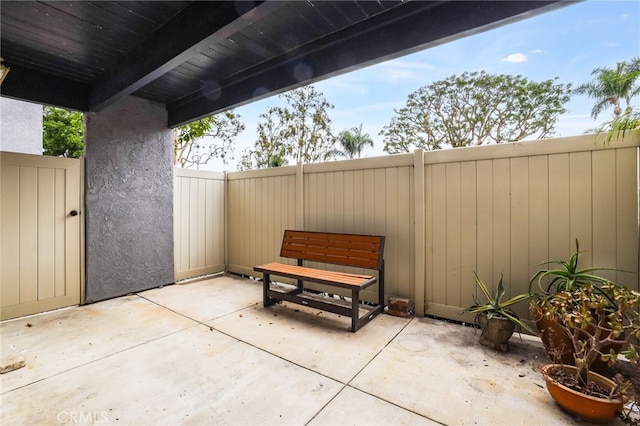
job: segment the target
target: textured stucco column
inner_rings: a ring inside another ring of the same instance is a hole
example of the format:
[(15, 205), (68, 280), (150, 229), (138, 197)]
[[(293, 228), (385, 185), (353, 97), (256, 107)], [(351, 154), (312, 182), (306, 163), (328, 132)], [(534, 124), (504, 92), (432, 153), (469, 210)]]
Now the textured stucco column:
[(43, 109), (42, 105), (1, 97), (0, 100), (0, 151), (5, 151), (29, 154), (42, 155), (43, 151)]
[(174, 282), (173, 193), (173, 157), (172, 130), (166, 126), (167, 118), (165, 107), (132, 96), (98, 113), (86, 114), (86, 218), (86, 302), (93, 302)]

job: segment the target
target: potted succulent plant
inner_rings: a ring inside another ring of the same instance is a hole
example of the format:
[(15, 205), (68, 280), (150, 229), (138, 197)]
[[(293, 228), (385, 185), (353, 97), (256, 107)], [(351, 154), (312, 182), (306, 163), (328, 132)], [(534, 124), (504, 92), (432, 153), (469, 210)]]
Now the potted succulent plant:
[[(558, 325), (553, 316), (544, 315), (544, 306), (548, 306), (547, 302), (553, 302), (556, 295), (566, 292), (572, 292), (580, 289), (587, 285), (591, 285), (594, 292), (607, 297), (599, 288), (609, 280), (594, 273), (600, 271), (619, 271), (619, 269), (608, 267), (589, 267), (580, 269), (578, 264), (580, 255), (579, 243), (576, 238), (576, 252), (572, 254), (568, 261), (553, 259), (548, 260), (540, 264), (548, 266), (538, 271), (532, 278), (529, 284), (529, 291), (531, 295), (530, 308), (542, 341), (551, 360), (565, 364), (574, 364), (573, 343)], [(606, 367), (606, 363), (597, 360), (593, 366), (595, 371), (600, 371)], [(534, 292), (534, 287), (537, 283), (538, 290)], [(613, 305), (613, 300), (609, 301)]]
[(533, 333), (532, 329), (518, 317), (510, 307), (529, 298), (529, 294), (521, 294), (513, 297), (505, 301), (501, 301), (505, 293), (502, 274), (493, 294), (489, 290), (487, 285), (480, 279), (475, 271), (473, 271), (476, 283), (478, 287), (484, 295), (487, 301), (483, 302), (479, 301), (474, 294), (474, 305), (464, 309), (464, 312), (475, 314), (475, 322), (482, 330), (479, 343), (485, 346), (505, 352), (508, 351), (508, 341), (516, 329), (525, 329)]
[(612, 420), (622, 408), (625, 401), (624, 388), (621, 384), (591, 371), (594, 361), (601, 360), (612, 366), (623, 357), (632, 363), (636, 363), (639, 357), (640, 321), (640, 293), (623, 286), (606, 281), (599, 286), (587, 282), (576, 289), (559, 291), (553, 298), (542, 299), (540, 306), (545, 317), (556, 322), (557, 328), (571, 343), (574, 356), (574, 365), (550, 364), (542, 368), (549, 392), (559, 405), (567, 411), (589, 421), (604, 422)]

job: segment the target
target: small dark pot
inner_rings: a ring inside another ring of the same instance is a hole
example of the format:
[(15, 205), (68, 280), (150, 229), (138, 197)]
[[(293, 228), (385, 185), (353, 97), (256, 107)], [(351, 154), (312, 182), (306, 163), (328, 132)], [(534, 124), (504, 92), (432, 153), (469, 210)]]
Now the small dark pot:
[(484, 313), (478, 315), (478, 322), (482, 330), (479, 343), (490, 348), (504, 352), (508, 352), (508, 342), (515, 330), (516, 324), (506, 318), (494, 316), (490, 319)]

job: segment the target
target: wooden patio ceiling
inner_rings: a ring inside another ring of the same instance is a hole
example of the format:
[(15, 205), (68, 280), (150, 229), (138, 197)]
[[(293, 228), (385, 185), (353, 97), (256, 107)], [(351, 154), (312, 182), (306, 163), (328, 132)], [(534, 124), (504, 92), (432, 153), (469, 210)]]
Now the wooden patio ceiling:
[(571, 3), (563, 0), (539, 1), (509, 0), (487, 1), (373, 1), (369, 0), (319, 1), (48, 1), (32, 2), (3, 0), (0, 4), (0, 23), (1, 55), (11, 70), (0, 89), (3, 96), (84, 111), (97, 111), (126, 96), (132, 95), (164, 104), (168, 111), (168, 125), (172, 127), (281, 92), (501, 25)]

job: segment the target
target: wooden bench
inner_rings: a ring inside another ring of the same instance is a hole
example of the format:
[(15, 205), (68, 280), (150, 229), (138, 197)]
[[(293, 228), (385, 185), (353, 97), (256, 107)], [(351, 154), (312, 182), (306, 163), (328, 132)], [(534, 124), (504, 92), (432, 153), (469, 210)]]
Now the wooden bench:
[[(263, 301), (266, 308), (282, 299), (283, 300), (351, 317), (351, 332), (356, 331), (384, 310), (384, 264), (383, 253), (385, 236), (377, 236), (297, 231), (285, 230), (280, 255), (281, 257), (297, 259), (297, 266), (275, 262), (254, 267), (254, 270), (263, 274)], [(351, 290), (351, 303), (337, 299), (322, 297), (305, 290), (304, 282), (317, 283)], [(304, 266), (304, 261), (309, 261), (378, 270), (378, 279), (374, 276), (323, 270)], [(378, 281), (378, 304), (373, 306), (360, 304), (360, 291), (376, 283)], [(297, 281), (297, 286), (288, 289), (283, 286), (271, 285), (271, 275), (292, 278)]]

